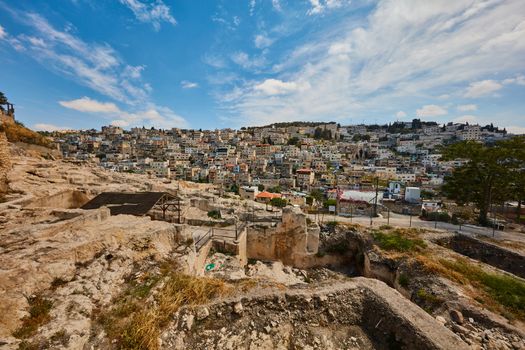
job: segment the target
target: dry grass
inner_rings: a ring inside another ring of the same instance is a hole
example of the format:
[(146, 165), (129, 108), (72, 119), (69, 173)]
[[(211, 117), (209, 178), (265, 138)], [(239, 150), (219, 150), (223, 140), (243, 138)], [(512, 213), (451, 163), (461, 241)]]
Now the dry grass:
[(462, 284), (466, 284), (467, 280), (464, 276), (457, 272), (449, 269), (442, 265), (439, 259), (437, 259), (433, 256), (425, 254), (420, 254), (416, 256), (416, 260), (429, 272), (439, 275)]
[[(115, 340), (117, 348), (124, 349), (158, 349), (158, 339), (163, 328), (167, 326), (173, 314), (182, 306), (187, 306), (203, 304), (213, 298), (225, 295), (231, 291), (231, 287), (220, 280), (209, 278), (199, 278), (172, 272), (168, 272), (159, 283), (153, 302), (145, 302), (154, 286), (135, 285), (123, 293), (111, 310), (100, 315), (98, 319), (105, 329), (110, 339)], [(136, 293), (137, 288), (141, 289), (141, 293)], [(142, 292), (147, 289), (147, 293)]]
[(28, 298), (29, 307), (29, 315), (24, 317), (22, 320), (22, 324), (14, 333), (13, 331), (13, 336), (20, 339), (25, 339), (30, 337), (36, 333), (39, 327), (46, 323), (51, 319), (49, 314), (53, 304), (50, 300), (44, 298), (44, 297), (37, 295), (37, 296)]
[(513, 249), (520, 251), (525, 251), (525, 243), (517, 241), (503, 240), (497, 240), (486, 236), (480, 235), (481, 236), (477, 237), (479, 239), (500, 246)]
[(7, 137), (8, 141), (13, 142), (23, 142), (37, 145), (47, 147), (51, 147), (51, 142), (45, 137), (27, 128), (20, 123), (17, 122), (13, 123), (5, 123), (0, 126), (0, 131), (4, 131)]
[(525, 320), (525, 283), (519, 279), (505, 274), (487, 271), (464, 258), (456, 258), (451, 260), (424, 255), (418, 255), (416, 258), (424, 267), (428, 271), (435, 273), (466, 286), (467, 292), (471, 297), (489, 309), (499, 313), (510, 319), (516, 318), (521, 320)]

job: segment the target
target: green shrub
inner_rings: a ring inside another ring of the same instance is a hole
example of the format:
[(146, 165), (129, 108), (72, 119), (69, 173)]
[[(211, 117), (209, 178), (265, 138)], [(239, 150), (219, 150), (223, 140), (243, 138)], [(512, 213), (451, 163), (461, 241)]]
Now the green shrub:
[(326, 227), (327, 226), (330, 228), (334, 228), (339, 225), (339, 222), (334, 220), (332, 221), (330, 221), (326, 223)]
[(221, 214), (219, 210), (212, 210), (207, 213), (208, 218), (209, 217), (215, 219), (221, 219)]
[(326, 252), (335, 254), (340, 255), (342, 255), (349, 251), (350, 247), (350, 245), (348, 241), (344, 240), (342, 240), (330, 246), (325, 249)]
[(409, 284), (410, 280), (408, 275), (401, 273), (399, 276), (398, 281), (399, 285), (400, 285), (405, 288), (407, 288)]
[(447, 222), (451, 222), (452, 218), (447, 212), (429, 212), (431, 213), (422, 212), (422, 217), (428, 219), (426, 220), (434, 221)]
[(395, 231), (391, 233), (385, 233), (381, 231), (376, 231), (372, 233), (374, 240), (379, 247), (386, 250), (390, 250), (402, 252), (415, 251), (419, 250), (426, 247), (426, 243), (422, 240), (418, 238), (410, 238), (406, 237), (399, 231)]

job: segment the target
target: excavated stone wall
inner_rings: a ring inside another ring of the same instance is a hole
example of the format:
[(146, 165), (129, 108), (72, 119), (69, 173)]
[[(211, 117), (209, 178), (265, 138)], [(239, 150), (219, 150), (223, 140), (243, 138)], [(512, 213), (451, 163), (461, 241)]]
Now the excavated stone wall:
[(30, 208), (45, 207), (67, 209), (72, 209), (79, 208), (83, 205), (89, 201), (89, 197), (84, 193), (79, 191), (71, 190), (67, 190), (52, 195), (38, 198), (32, 201), (27, 207)]
[(247, 243), (247, 257), (260, 260), (281, 260), (285, 265), (301, 266), (301, 262), (308, 256), (314, 255), (318, 251), (314, 244), (316, 232), (313, 230), (308, 230), (305, 214), (291, 208), (284, 208), (282, 216), (282, 221), (275, 226), (267, 226), (253, 225), (248, 228)]
[(506, 271), (520, 277), (525, 278), (525, 256), (518, 253), (478, 239), (460, 234), (457, 234), (449, 238), (441, 240), (438, 243), (451, 249), (459, 253)]

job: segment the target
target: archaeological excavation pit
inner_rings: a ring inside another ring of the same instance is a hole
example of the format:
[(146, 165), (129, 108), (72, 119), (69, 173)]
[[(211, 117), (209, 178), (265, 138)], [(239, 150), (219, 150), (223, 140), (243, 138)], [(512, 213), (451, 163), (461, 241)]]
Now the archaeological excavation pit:
[(313, 291), (297, 289), (289, 290), (285, 293), (266, 295), (261, 291), (256, 295), (251, 295), (194, 308), (185, 308), (175, 316), (174, 325), (162, 335), (162, 346), (175, 349), (191, 348), (195, 349), (224, 348), (234, 349), (243, 348), (287, 349), (308, 348), (347, 349), (354, 348), (367, 349), (463, 349), (467, 346), (453, 333), (441, 325), (437, 324), (431, 316), (379, 281), (362, 278), (358, 278), (333, 286), (325, 286)]

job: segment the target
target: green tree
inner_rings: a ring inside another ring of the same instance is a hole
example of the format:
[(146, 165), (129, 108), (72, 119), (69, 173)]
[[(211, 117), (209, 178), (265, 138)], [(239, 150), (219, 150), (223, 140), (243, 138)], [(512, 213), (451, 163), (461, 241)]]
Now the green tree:
[(6, 104), (8, 103), (8, 99), (7, 98), (4, 94), (4, 93), (0, 91), (0, 109), (3, 110), (5, 109), (1, 106)]
[(329, 199), (325, 200), (323, 204), (324, 208), (329, 208), (331, 206), (336, 206), (337, 204), (337, 200), (335, 199)]
[(9, 103), (9, 102), (2, 91), (0, 91), (0, 105), (4, 105), (8, 103)]
[(311, 191), (310, 196), (311, 197), (317, 201), (317, 203), (322, 203), (324, 199), (324, 195), (323, 191), (322, 191), (318, 189), (315, 189)]
[[(483, 225), (488, 225), (488, 213), (492, 203), (501, 203), (511, 198), (509, 181), (516, 178), (516, 170), (513, 170), (517, 163), (512, 154), (525, 146), (523, 140), (504, 143), (497, 143), (493, 146), (487, 146), (476, 142), (468, 141), (455, 143), (443, 149), (443, 160), (465, 159), (465, 164), (455, 169), (445, 180), (442, 190), (443, 194), (461, 205), (471, 203), (475, 205), (479, 211), (478, 222)], [(519, 186), (518, 181), (515, 186)]]
[(285, 199), (276, 197), (277, 198), (273, 198), (270, 200), (270, 204), (275, 207), (282, 208), (286, 206), (288, 202)]
[(516, 221), (520, 223), (521, 210), (523, 202), (525, 202), (525, 136), (521, 135), (501, 142), (499, 144), (506, 156), (504, 163), (509, 172), (507, 188), (509, 199), (517, 201)]
[(233, 184), (230, 188), (230, 190), (228, 191), (235, 193), (235, 194), (239, 194), (239, 186), (237, 184)]
[(282, 189), (280, 185), (277, 185), (277, 186), (269, 188), (268, 191), (268, 192), (273, 193), (281, 193), (282, 191)]
[(299, 142), (299, 138), (297, 137), (291, 137), (289, 140), (288, 138), (287, 145), (297, 145)]

